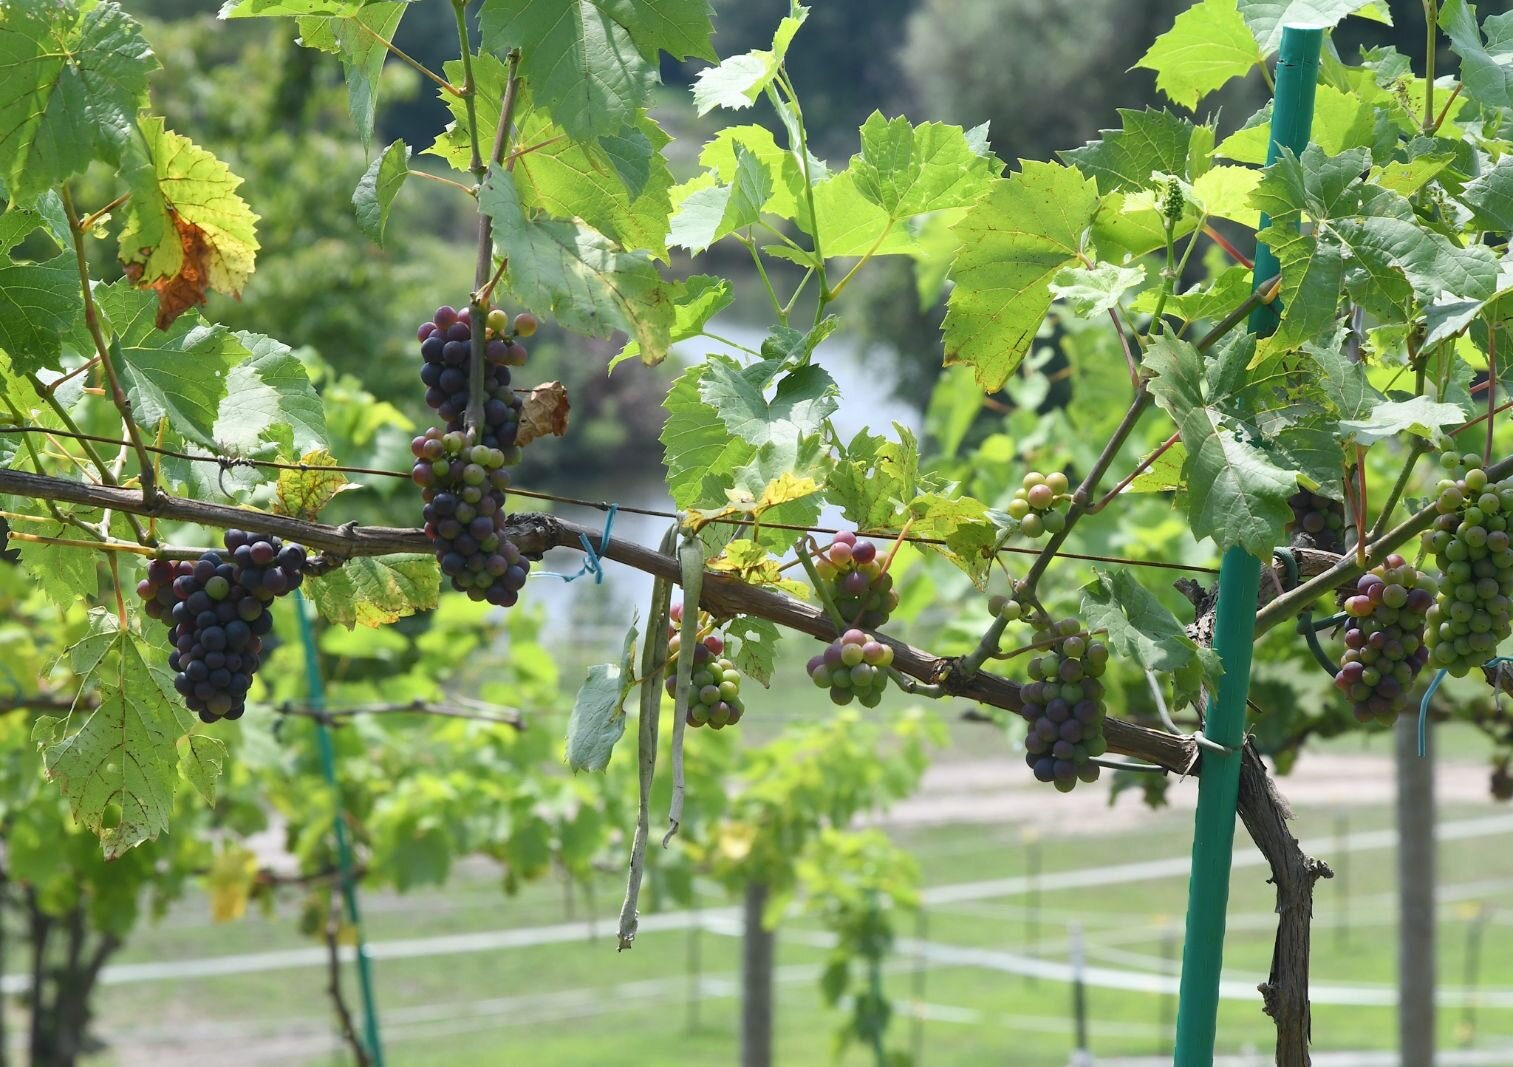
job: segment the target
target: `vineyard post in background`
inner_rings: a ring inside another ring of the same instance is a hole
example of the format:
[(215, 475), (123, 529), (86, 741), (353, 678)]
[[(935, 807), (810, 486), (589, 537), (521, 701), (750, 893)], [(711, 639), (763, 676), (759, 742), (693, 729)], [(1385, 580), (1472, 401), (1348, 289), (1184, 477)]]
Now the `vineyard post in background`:
[[(353, 860), (339, 799), (340, 788), (336, 774), (334, 748), (328, 723), (321, 717), (315, 721), (323, 777), (338, 797), (338, 808), (333, 824), (336, 843), (340, 888), (347, 917), (353, 928), (355, 940), (355, 953), (363, 1012), (364, 1045), (374, 1067), (385, 1067), (377, 1010), (370, 955), (363, 934), (356, 888)], [(314, 608), (297, 588), (294, 592), (295, 609), (305, 658), (308, 687), (307, 702), (315, 713), (324, 712), (324, 683), (318, 659), (318, 650), (310, 615)]]
[[(1229, 546), (1222, 557), (1214, 645), (1225, 670), (1210, 704), (1204, 730), (1208, 738), (1229, 751), (1205, 750), (1201, 764), (1178, 1009), (1177, 1037), (1174, 1061), (1176, 1067), (1212, 1067), (1228, 894), (1239, 787), (1239, 779), (1261, 563), (1241, 546)], [(1288, 25), (1283, 32), (1278, 60), (1267, 164), (1275, 163), (1283, 147), (1300, 154), (1309, 141), (1323, 29)], [(1279, 262), (1265, 244), (1258, 242), (1252, 279), (1258, 285), (1279, 273)], [(1264, 335), (1276, 328), (1280, 310), (1273, 304), (1261, 304), (1251, 313), (1251, 332)]]

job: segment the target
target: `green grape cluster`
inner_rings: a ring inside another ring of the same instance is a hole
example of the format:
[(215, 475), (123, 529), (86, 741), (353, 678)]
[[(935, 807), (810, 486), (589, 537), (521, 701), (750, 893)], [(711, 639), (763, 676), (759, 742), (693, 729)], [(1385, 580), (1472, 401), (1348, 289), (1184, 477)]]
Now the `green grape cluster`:
[[(723, 657), (724, 641), (718, 634), (709, 633), (694, 645), (693, 666), (691, 677), (691, 698), (685, 716), (686, 725), (697, 727), (707, 725), (716, 730), (738, 723), (744, 714), (744, 706), (739, 697), (741, 676), (733, 661)], [(683, 616), (682, 604), (673, 604), (670, 610), (666, 688), (669, 695), (676, 697), (677, 681), (677, 663), (681, 648), (680, 626)], [(700, 631), (704, 629), (709, 617), (700, 613)]]
[(1060, 792), (1069, 792), (1079, 781), (1096, 782), (1100, 775), (1100, 766), (1090, 761), (1108, 751), (1103, 732), (1106, 711), (1103, 699), (1106, 690), (1100, 678), (1106, 670), (1109, 654), (1107, 646), (1083, 633), (1083, 626), (1076, 618), (1067, 618), (1038, 630), (1036, 643), (1047, 647), (1028, 663), (1030, 680), (1021, 687), (1022, 706), (1020, 712), (1029, 724), (1025, 742), (1027, 762), (1038, 780), (1053, 783)]
[(1435, 505), (1438, 514), (1432, 528), (1423, 535), (1425, 549), (1432, 552), (1443, 576), (1435, 605), (1428, 612), (1425, 639), (1431, 665), (1461, 677), (1489, 658), (1513, 628), (1513, 549), (1510, 545), (1509, 519), (1513, 516), (1513, 479), (1492, 483), (1475, 454), (1459, 455), (1447, 452), (1440, 457), (1448, 476), (1438, 484)]
[(849, 704), (854, 699), (867, 708), (878, 707), (888, 680), (887, 669), (893, 660), (893, 649), (862, 630), (852, 628), (827, 646), (824, 652), (811, 658), (806, 669), (815, 686), (829, 690), (833, 702), (839, 705)]
[(1064, 505), (1068, 498), (1069, 482), (1067, 476), (1059, 471), (1043, 474), (1032, 470), (1024, 476), (1021, 488), (1016, 491), (1006, 508), (1007, 514), (1019, 523), (1019, 531), (1032, 540), (1048, 534), (1060, 533), (1065, 527), (1066, 521)]
[(831, 585), (831, 597), (841, 616), (855, 626), (871, 629), (883, 626), (899, 603), (899, 596), (893, 585), (893, 580), (879, 559), (876, 545), (847, 530), (836, 534), (833, 542), (816, 560), (816, 571), (822, 580)]

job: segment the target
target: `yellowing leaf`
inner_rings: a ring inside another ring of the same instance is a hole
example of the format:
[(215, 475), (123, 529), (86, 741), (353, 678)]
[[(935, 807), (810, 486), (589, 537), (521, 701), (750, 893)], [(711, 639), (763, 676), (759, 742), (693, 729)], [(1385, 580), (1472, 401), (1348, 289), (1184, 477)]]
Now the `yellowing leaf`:
[(230, 845), (217, 854), (212, 861), (205, 880), (210, 899), (212, 920), (217, 923), (234, 921), (243, 917), (253, 889), (257, 882), (258, 864), (257, 855), (249, 849), (235, 845)]
[(279, 471), (274, 507), (275, 513), (314, 521), (324, 507), (339, 493), (362, 487), (348, 481), (341, 472), (321, 469), (336, 466), (336, 460), (327, 449), (320, 449), (301, 455), (299, 462), (309, 469)]

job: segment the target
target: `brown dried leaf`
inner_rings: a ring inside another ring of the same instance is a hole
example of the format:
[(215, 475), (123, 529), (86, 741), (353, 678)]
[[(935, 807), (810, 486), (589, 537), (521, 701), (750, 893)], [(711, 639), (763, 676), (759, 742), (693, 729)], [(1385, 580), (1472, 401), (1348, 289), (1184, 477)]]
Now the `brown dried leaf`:
[(566, 388), (558, 380), (539, 385), (525, 393), (516, 444), (523, 446), (538, 438), (546, 436), (564, 436), (568, 426), (570, 403)]
[[(175, 231), (182, 254), (176, 273), (151, 280), (145, 287), (155, 290), (159, 297), (159, 309), (155, 321), (158, 329), (165, 331), (179, 315), (193, 307), (205, 304), (210, 286), (210, 266), (216, 252), (201, 228), (186, 220), (173, 209), (168, 207), (166, 213)], [(134, 284), (142, 286), (143, 265), (139, 262), (126, 264), (125, 273)], [(144, 257), (153, 250), (142, 249)]]

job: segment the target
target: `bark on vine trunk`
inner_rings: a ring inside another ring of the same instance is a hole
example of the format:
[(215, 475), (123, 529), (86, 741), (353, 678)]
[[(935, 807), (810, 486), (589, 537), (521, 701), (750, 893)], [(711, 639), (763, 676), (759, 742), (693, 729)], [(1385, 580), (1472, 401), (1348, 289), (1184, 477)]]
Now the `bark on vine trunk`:
[(743, 903), (744, 928), (742, 958), (742, 995), (741, 1067), (772, 1067), (774, 933), (763, 924), (763, 917), (770, 891), (764, 883), (747, 882)]
[[(123, 942), (114, 934), (91, 935), (86, 911), (80, 906), (60, 917), (50, 916), (40, 907), (34, 892), (27, 890), (26, 905), (32, 954), (31, 969), (29, 1059), (30, 1067), (76, 1067), (80, 1057), (87, 1051), (92, 998), (105, 963)], [(56, 950), (60, 934), (64, 939), (61, 953)]]
[[(1399, 927), (1398, 966), (1399, 1006), (1398, 1019), (1401, 1062), (1405, 1067), (1433, 1067), (1435, 1056), (1435, 810), (1433, 750), (1427, 746), (1424, 758), (1418, 756), (1416, 715), (1401, 715), (1395, 733), (1397, 776)], [(1427, 743), (1432, 746), (1432, 728)]]
[(1306, 1067), (1310, 1063), (1311, 1009), (1308, 994), (1313, 896), (1315, 881), (1334, 876), (1327, 864), (1306, 855), (1286, 824), (1293, 817), (1290, 807), (1277, 789), (1255, 746), (1247, 741), (1243, 754), (1238, 814), (1255, 844), (1271, 865), (1271, 881), (1276, 887), (1277, 924), (1271, 967), (1267, 980), (1259, 985), (1264, 1012), (1272, 1018), (1277, 1032), (1275, 1060), (1277, 1067)]

